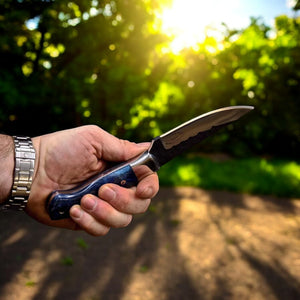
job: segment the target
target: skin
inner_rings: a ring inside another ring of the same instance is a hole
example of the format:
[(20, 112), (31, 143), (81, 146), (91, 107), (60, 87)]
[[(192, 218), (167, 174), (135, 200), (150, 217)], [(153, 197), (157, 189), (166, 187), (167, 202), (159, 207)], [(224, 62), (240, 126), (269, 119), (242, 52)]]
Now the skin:
[[(68, 130), (60, 131), (54, 133), (33, 138), (33, 144), (36, 151), (36, 162), (32, 185), (26, 211), (31, 217), (44, 224), (57, 227), (75, 230), (81, 229), (94, 236), (102, 236), (108, 233), (110, 228), (125, 227), (131, 222), (133, 215), (146, 212), (151, 200), (158, 192), (159, 186), (157, 174), (146, 167), (138, 167), (134, 170), (139, 180), (137, 187), (129, 188), (124, 188), (114, 184), (103, 185), (98, 192), (98, 196), (88, 194), (83, 197), (80, 205), (74, 205), (70, 211), (71, 218), (55, 221), (51, 220), (46, 210), (47, 197), (53, 190), (73, 188), (83, 181), (107, 168), (108, 162), (123, 162), (143, 152), (149, 147), (148, 143), (135, 144), (125, 140), (120, 140), (95, 125), (89, 125)], [(6, 172), (12, 174), (14, 166), (13, 158), (11, 156), (11, 151), (7, 151), (6, 160), (7, 164), (12, 166), (6, 168)], [(2, 200), (7, 194), (7, 190), (2, 193)], [(6, 184), (6, 188), (12, 185), (12, 175), (10, 184)]]

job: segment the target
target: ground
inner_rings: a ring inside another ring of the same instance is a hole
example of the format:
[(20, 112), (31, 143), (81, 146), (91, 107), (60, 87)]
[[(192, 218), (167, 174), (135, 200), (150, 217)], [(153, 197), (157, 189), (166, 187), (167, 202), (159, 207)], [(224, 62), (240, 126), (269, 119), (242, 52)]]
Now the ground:
[(0, 299), (6, 300), (23, 299), (45, 300), (49, 299), (107, 300), (166, 300), (199, 299), (211, 300), (280, 299), (300, 299), (300, 199), (288, 199), (211, 191), (185, 187), (181, 188), (162, 188), (149, 211), (142, 215), (135, 217), (133, 223), (125, 229), (112, 229), (107, 236), (99, 238), (91, 237), (82, 232), (75, 232), (46, 227), (35, 222), (23, 213), (1, 212), (0, 224), (1, 228), (0, 239), (1, 262), (0, 287)]

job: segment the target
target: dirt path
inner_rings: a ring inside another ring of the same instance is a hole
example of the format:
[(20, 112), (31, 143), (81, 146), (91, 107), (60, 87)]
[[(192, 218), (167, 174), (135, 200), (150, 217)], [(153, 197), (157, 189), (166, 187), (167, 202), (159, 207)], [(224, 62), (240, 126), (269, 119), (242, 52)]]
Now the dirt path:
[(0, 239), (1, 248), (0, 299), (7, 300), (37, 299), (36, 300), (59, 299), (98, 300), (102, 299), (131, 300), (234, 299), (238, 300), (251, 299), (282, 299), (287, 300), (300, 299), (300, 199), (280, 199), (272, 197), (260, 197), (222, 192), (208, 192), (194, 188), (183, 188), (171, 189), (163, 188), (153, 202), (150, 211), (135, 218), (133, 223), (126, 229), (112, 230), (107, 237), (94, 238), (82, 233), (54, 229), (40, 225), (25, 215), (12, 213), (1, 214), (0, 223), (1, 228)]

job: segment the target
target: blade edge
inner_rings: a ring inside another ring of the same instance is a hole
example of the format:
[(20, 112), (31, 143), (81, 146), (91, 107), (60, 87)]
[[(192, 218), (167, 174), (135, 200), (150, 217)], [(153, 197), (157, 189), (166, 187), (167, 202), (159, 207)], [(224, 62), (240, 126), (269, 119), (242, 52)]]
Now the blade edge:
[[(155, 157), (155, 159), (158, 165), (161, 166), (190, 148), (199, 143), (219, 130), (234, 122), (253, 109), (255, 108), (251, 106), (231, 106), (212, 111), (197, 117), (173, 129), (154, 139), (148, 153)], [(189, 130), (192, 124), (198, 121), (204, 121), (214, 116), (218, 116), (218, 120), (210, 120), (211, 124), (203, 130), (203, 128), (199, 131), (196, 126), (190, 134), (188, 138), (180, 140)], [(179, 141), (174, 144), (174, 140), (179, 140)]]

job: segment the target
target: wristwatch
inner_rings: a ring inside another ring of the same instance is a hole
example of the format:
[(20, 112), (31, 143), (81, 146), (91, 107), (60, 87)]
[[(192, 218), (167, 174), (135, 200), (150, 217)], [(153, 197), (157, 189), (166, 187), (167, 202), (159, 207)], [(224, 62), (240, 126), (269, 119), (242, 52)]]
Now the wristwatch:
[(10, 209), (17, 210), (21, 211), (25, 209), (27, 204), (30, 192), (33, 177), (35, 161), (35, 151), (30, 137), (13, 136), (15, 147), (15, 161), (14, 178), (11, 196), (8, 201), (2, 204), (2, 209)]

